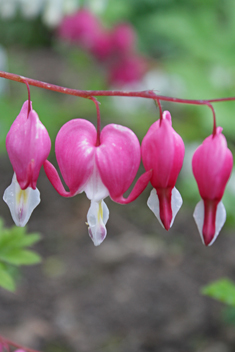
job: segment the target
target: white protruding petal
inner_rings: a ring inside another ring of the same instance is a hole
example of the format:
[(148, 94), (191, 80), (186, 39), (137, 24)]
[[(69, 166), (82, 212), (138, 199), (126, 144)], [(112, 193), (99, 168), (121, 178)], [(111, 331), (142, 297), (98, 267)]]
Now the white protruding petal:
[(109, 195), (109, 191), (108, 190), (105, 186), (102, 181), (97, 167), (95, 163), (94, 168), (92, 174), (89, 179), (84, 188), (84, 190), (86, 194), (88, 199), (98, 202), (105, 198)]
[(150, 209), (154, 214), (155, 215), (162, 226), (164, 229), (164, 227), (160, 218), (160, 211), (158, 195), (157, 194), (156, 189), (152, 189), (152, 190), (149, 197), (147, 201), (147, 204)]
[(11, 185), (4, 191), (3, 199), (7, 204), (10, 210), (13, 219), (16, 225), (21, 227), (25, 226), (29, 219), (33, 211), (40, 202), (40, 193), (37, 188), (34, 190), (30, 187), (24, 190), (21, 189), (17, 181), (15, 173), (14, 172)]
[[(179, 210), (182, 205), (183, 201), (181, 196), (178, 190), (174, 187), (172, 190), (171, 200), (172, 218), (171, 222), (170, 227), (172, 227), (174, 220)], [(163, 228), (164, 228), (164, 226), (160, 218), (160, 211), (158, 195), (157, 194), (156, 189), (152, 189), (152, 190), (148, 199), (147, 204), (159, 221)]]
[[(217, 206), (216, 217), (216, 223), (215, 234), (212, 240), (209, 244), (210, 247), (213, 243), (214, 243), (220, 232), (226, 220), (226, 211), (222, 202), (223, 201), (219, 202)], [(204, 245), (204, 240), (202, 232), (203, 228), (204, 220), (204, 203), (202, 199), (196, 206), (193, 215), (195, 221), (201, 238)]]
[(105, 226), (108, 220), (109, 216), (109, 211), (107, 206), (103, 200), (102, 200), (98, 202), (92, 200), (91, 203), (90, 207), (88, 211), (87, 218), (89, 236), (90, 236), (95, 246), (97, 246), (101, 244), (105, 238), (107, 233), (106, 227)]
[(183, 203), (183, 201), (179, 191), (174, 187), (172, 190), (171, 202), (172, 212), (172, 220), (170, 226), (170, 228), (173, 224), (175, 218), (177, 214)]

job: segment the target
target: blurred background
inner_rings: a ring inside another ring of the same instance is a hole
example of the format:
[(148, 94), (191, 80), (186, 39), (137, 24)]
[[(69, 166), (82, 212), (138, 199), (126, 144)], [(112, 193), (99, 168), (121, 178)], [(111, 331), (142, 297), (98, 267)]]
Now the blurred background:
[[(171, 112), (174, 129), (182, 136), (186, 147), (185, 161), (177, 185), (185, 202), (168, 234), (164, 231), (146, 205), (151, 186), (133, 203), (124, 207), (107, 200), (110, 212), (107, 240), (96, 249), (89, 239), (85, 223), (89, 202), (83, 194), (71, 199), (63, 199), (55, 192), (42, 170), (38, 183), (42, 201), (31, 217), (27, 230), (41, 232), (42, 240), (35, 248), (44, 258), (40, 265), (24, 269), (18, 277), (18, 288), (14, 294), (0, 288), (0, 333), (18, 342), (46, 352), (74, 351), (131, 352), (235, 352), (235, 312), (200, 294), (201, 286), (221, 277), (235, 278), (235, 243), (234, 232), (235, 172), (231, 177), (223, 199), (227, 213), (226, 224), (214, 245), (210, 249), (203, 246), (192, 217), (193, 210), (200, 197), (191, 170), (191, 160), (194, 150), (212, 131), (212, 116), (210, 108), (162, 102), (162, 106)], [(86, 0), (0, 0), (0, 69), (47, 82), (77, 89), (110, 89), (137, 90), (152, 89), (162, 95), (193, 99), (208, 99), (235, 96), (235, 2), (231, 0), (190, 0)], [(54, 143), (56, 135), (63, 124), (72, 118), (84, 118), (96, 124), (95, 105), (90, 101), (32, 87), (31, 92), (33, 107), (48, 130), (53, 144), (50, 159), (57, 167), (54, 152)], [(152, 123), (159, 118), (159, 111), (151, 101), (135, 98), (114, 98), (100, 97), (102, 126), (111, 123), (122, 124), (132, 129), (141, 141)], [(13, 171), (6, 153), (5, 142), (6, 135), (27, 96), (25, 85), (0, 79), (0, 108), (1, 194), (10, 183)], [(235, 102), (214, 103), (218, 125), (222, 126), (230, 149), (235, 152)], [(7, 206), (1, 202), (0, 209), (6, 225), (11, 227), (12, 223)]]

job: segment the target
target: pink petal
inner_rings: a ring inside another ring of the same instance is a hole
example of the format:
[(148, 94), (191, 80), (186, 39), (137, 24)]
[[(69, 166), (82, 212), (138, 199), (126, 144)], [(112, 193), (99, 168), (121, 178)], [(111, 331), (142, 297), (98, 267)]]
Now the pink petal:
[(152, 169), (153, 171), (151, 182), (154, 188), (161, 188), (174, 187), (183, 163), (184, 153), (184, 144), (181, 138), (174, 130), (171, 126), (171, 117), (169, 112), (165, 111), (163, 114), (163, 119), (160, 123), (160, 120), (156, 121), (150, 128), (143, 140), (141, 148), (142, 154), (142, 158), (145, 169), (148, 170)]
[(116, 197), (111, 198), (116, 202), (122, 204), (127, 204), (135, 200), (144, 190), (147, 186), (152, 176), (152, 170), (149, 170), (140, 176), (131, 192), (127, 198), (125, 198), (121, 195)]
[(125, 193), (135, 178), (140, 162), (140, 145), (136, 136), (129, 128), (114, 124), (110, 124), (103, 129), (100, 137), (101, 143), (99, 147), (97, 147), (96, 154), (96, 161), (102, 181), (109, 191), (111, 198), (114, 199), (119, 197)]
[(22, 190), (29, 186), (35, 189), (41, 166), (48, 156), (50, 151), (51, 145), (50, 138), (46, 129), (40, 121), (36, 112), (31, 109), (28, 117), (28, 100), (23, 105), (19, 115), (13, 123), (6, 137), (6, 148), (12, 165), (17, 177), (17, 179)]
[(54, 166), (47, 160), (46, 160), (43, 165), (45, 173), (52, 184), (53, 186), (60, 195), (64, 197), (70, 197), (74, 195), (73, 193), (69, 191), (69, 192), (66, 191), (61, 181), (58, 173)]
[(91, 175), (93, 171), (95, 159), (95, 149), (97, 134), (96, 130), (93, 124), (86, 120), (82, 119), (74, 119), (62, 126), (56, 138), (55, 149), (57, 161), (63, 177), (72, 194), (81, 192), (83, 187)]
[(194, 175), (197, 182), (200, 194), (203, 199), (215, 199), (220, 200), (223, 195), (225, 187), (231, 173), (233, 164), (233, 157), (231, 151), (227, 147), (227, 143), (225, 138), (223, 134), (221, 133), (222, 129), (218, 126), (216, 137), (211, 135), (205, 139), (203, 143), (198, 147), (193, 156), (192, 165)]

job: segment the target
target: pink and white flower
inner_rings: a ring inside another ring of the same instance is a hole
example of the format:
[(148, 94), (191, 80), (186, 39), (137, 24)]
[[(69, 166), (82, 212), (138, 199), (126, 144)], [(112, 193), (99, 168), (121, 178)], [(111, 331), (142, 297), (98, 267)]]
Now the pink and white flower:
[(46, 129), (42, 123), (41, 123), (37, 114), (32, 108), (32, 103), (30, 103), (30, 112), (28, 108), (28, 99), (23, 105), (21, 111), (12, 125), (6, 137), (6, 147), (11, 163), (13, 167), (14, 173), (11, 185), (5, 190), (3, 198), (9, 207), (13, 219), (17, 226), (25, 226), (29, 219), (33, 210), (40, 203), (40, 193), (36, 187), (37, 180), (39, 175), (40, 169), (49, 154), (51, 146), (50, 138)]
[(217, 127), (216, 134), (206, 138), (202, 144), (198, 147), (193, 156), (192, 165), (193, 173), (197, 183), (200, 195), (202, 199), (197, 205), (194, 212), (194, 218), (196, 223), (203, 243), (207, 246), (213, 244), (225, 222), (226, 218), (226, 212), (223, 204), (221, 200), (227, 183), (231, 173), (233, 164), (233, 157), (231, 152), (227, 147), (227, 143), (222, 131), (222, 127)]
[(171, 116), (169, 112), (165, 111), (163, 114), (162, 119), (155, 122), (149, 129), (142, 142), (141, 148), (142, 152), (142, 158), (144, 166), (147, 171), (152, 169), (152, 176), (150, 180), (153, 188), (147, 203), (149, 207), (153, 212), (163, 227), (168, 231), (172, 225), (176, 215), (182, 204), (182, 199), (180, 193), (175, 187), (176, 181), (179, 173), (182, 167), (185, 150), (183, 140), (175, 131), (172, 127)]
[(88, 230), (90, 236), (96, 246), (102, 243), (106, 236), (107, 231), (105, 226), (109, 217), (109, 211), (103, 199), (109, 196), (115, 201), (124, 204), (135, 200), (147, 185), (151, 172), (143, 174), (137, 182), (129, 197), (126, 199), (122, 196), (130, 186), (134, 179), (138, 170), (141, 158), (139, 141), (136, 136), (129, 128), (114, 124), (107, 125), (101, 132), (100, 137), (100, 144), (97, 138), (97, 132), (93, 124), (83, 119), (75, 119), (66, 123), (60, 130), (56, 138), (55, 149), (57, 161), (62, 175), (65, 182), (69, 188), (68, 193), (65, 189), (54, 166), (48, 160), (44, 164), (44, 169), (50, 181), (59, 194), (65, 197), (71, 197), (84, 191), (91, 203), (87, 216)]

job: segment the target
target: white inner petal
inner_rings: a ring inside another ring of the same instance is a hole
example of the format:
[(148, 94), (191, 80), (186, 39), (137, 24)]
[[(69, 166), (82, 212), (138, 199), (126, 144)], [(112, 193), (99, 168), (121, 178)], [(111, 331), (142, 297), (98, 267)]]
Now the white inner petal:
[[(212, 240), (209, 244), (210, 247), (213, 243), (214, 243), (218, 236), (226, 220), (226, 211), (222, 201), (218, 203), (216, 213), (216, 223), (215, 234)], [(202, 232), (203, 231), (204, 217), (204, 204), (203, 200), (199, 200), (201, 201), (196, 205), (193, 215), (195, 221), (201, 238), (203, 243), (204, 244), (205, 244)]]
[(105, 186), (102, 181), (97, 167), (95, 161), (94, 163), (94, 168), (92, 173), (89, 179), (84, 188), (85, 193), (86, 193), (88, 199), (93, 200), (97, 202), (105, 198), (109, 195), (109, 191), (108, 190)]
[[(171, 200), (172, 218), (171, 222), (170, 227), (172, 227), (174, 220), (178, 212), (182, 205), (183, 201), (181, 196), (178, 190), (174, 187), (172, 190)], [(156, 190), (157, 189), (152, 189), (152, 190), (148, 199), (147, 204), (159, 221), (163, 228), (164, 228), (164, 226), (160, 218), (160, 209), (158, 196)]]
[(30, 186), (25, 190), (21, 189), (17, 181), (15, 173), (14, 172), (11, 185), (4, 191), (3, 199), (7, 204), (10, 210), (13, 219), (16, 225), (22, 227), (26, 225), (33, 211), (40, 202), (40, 193), (38, 189), (33, 190)]
[(97, 246), (101, 244), (105, 238), (107, 234), (107, 231), (105, 226), (108, 220), (109, 216), (109, 211), (107, 206), (103, 200), (102, 200), (98, 202), (92, 200), (91, 203), (90, 207), (88, 211), (87, 218), (89, 236), (90, 236), (95, 246)]

